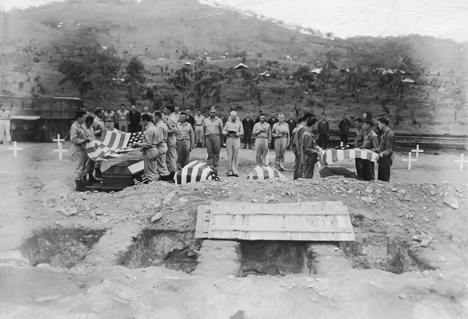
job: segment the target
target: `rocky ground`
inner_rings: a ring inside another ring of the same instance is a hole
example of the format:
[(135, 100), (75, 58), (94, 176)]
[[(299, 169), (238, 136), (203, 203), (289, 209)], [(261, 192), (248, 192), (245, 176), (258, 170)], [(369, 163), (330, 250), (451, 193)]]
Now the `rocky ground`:
[[(313, 180), (291, 181), (292, 155), (288, 153), (286, 177), (290, 180), (257, 182), (245, 180), (253, 165), (254, 153), (246, 149), (241, 155), (241, 177), (181, 186), (159, 182), (131, 187), (117, 193), (77, 193), (72, 190), (71, 162), (68, 155), (60, 162), (52, 144), (23, 144), (16, 161), (11, 152), (1, 149), (0, 198), (0, 313), (6, 318), (169, 318), (468, 318), (468, 256), (466, 228), (468, 220), (467, 188), (468, 170), (460, 172), (455, 161), (459, 153), (424, 154), (411, 171), (407, 171), (401, 155), (396, 157), (391, 183), (361, 182), (340, 177), (321, 179), (317, 173)], [(267, 257), (249, 254), (248, 244), (233, 241), (195, 240), (194, 233), (197, 207), (215, 201), (277, 203), (324, 200), (341, 201), (348, 207), (356, 236), (356, 243), (291, 243), (286, 249), (277, 242), (265, 243), (265, 251), (277, 252)], [(293, 251), (304, 251), (304, 267), (295, 270)], [(192, 157), (203, 158), (204, 150), (196, 149)], [(226, 174), (226, 161), (222, 159), (220, 174)], [(339, 164), (352, 170), (351, 160)], [(158, 212), (162, 218), (151, 221)]]

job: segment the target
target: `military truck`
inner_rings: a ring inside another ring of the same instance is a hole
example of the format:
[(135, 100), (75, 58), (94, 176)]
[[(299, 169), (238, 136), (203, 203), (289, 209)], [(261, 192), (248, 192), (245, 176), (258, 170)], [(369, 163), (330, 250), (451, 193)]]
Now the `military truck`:
[(0, 96), (0, 103), (10, 110), (11, 114), (11, 131), (13, 140), (32, 140), (37, 139), (49, 142), (57, 138), (58, 133), (62, 139), (69, 139), (69, 130), (73, 120), (75, 113), (83, 107), (83, 103), (80, 98), (72, 97), (27, 98), (21, 97), (10, 97)]

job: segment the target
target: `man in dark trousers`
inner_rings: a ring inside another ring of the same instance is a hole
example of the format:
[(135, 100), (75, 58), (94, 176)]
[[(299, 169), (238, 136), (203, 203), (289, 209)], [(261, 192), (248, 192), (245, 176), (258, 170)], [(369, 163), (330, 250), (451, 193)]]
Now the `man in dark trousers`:
[[(221, 109), (220, 112), (220, 118), (222, 122), (224, 129), (224, 127), (228, 120), (228, 118), (225, 114), (223, 109)], [(222, 139), (222, 143), (221, 147), (226, 147), (226, 136), (222, 135), (221, 137)]]
[[(295, 119), (294, 118), (294, 113), (291, 113), (290, 117), (287, 121), (287, 123), (289, 126), (290, 135), (288, 136), (292, 137), (292, 133), (293, 131), (297, 125), (297, 123)], [(287, 147), (287, 149), (290, 149), (292, 143), (288, 143), (290, 144)]]
[(251, 143), (252, 133), (254, 125), (255, 124), (253, 120), (250, 116), (250, 112), (247, 112), (247, 117), (242, 121), (244, 133), (244, 147), (242, 148), (246, 149), (248, 143), (248, 148), (251, 149)]
[(328, 144), (329, 132), (330, 130), (329, 123), (326, 119), (326, 115), (324, 114), (323, 113), (322, 118), (318, 124), (319, 142), (319, 146), (324, 149), (327, 149)]
[(140, 122), (141, 120), (141, 115), (139, 111), (137, 110), (136, 109), (135, 105), (132, 105), (131, 110), (129, 114), (129, 132), (137, 132), (141, 130)]
[[(356, 118), (354, 121), (356, 128), (356, 135), (357, 133), (356, 139), (354, 143), (354, 147), (355, 149), (362, 148), (364, 140), (364, 135), (365, 133), (363, 129), (363, 120), (360, 118)], [(356, 174), (356, 175), (362, 179), (363, 179), (363, 159), (359, 158), (355, 158)]]
[(195, 120), (193, 116), (191, 115), (191, 111), (192, 110), (188, 109), (186, 111), (186, 122), (190, 124), (191, 125), (193, 130), (195, 130)]
[(345, 147), (348, 142), (349, 136), (349, 131), (351, 124), (351, 123), (347, 118), (347, 113), (343, 113), (343, 118), (338, 125), (340, 133), (340, 140), (343, 144)]
[[(275, 123), (276, 124), (278, 121), (278, 117), (277, 119), (276, 114), (275, 112), (272, 112), (272, 117), (270, 119), (269, 118), (267, 122), (270, 126), (272, 130)], [(269, 148), (271, 149), (274, 149), (274, 139), (271, 140)]]
[(383, 132), (378, 150), (377, 151), (379, 154), (378, 161), (379, 165), (378, 170), (378, 180), (390, 182), (390, 168), (393, 162), (393, 159), (395, 147), (395, 136), (389, 127), (390, 120), (386, 117), (380, 117), (377, 121), (378, 128)]

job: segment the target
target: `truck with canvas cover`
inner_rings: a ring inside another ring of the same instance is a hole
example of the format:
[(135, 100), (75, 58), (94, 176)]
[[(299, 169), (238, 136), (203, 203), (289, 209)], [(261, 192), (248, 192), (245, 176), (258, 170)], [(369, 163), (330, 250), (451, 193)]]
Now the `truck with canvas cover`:
[(10, 97), (0, 96), (0, 101), (1, 105), (5, 105), (11, 112), (11, 128), (13, 140), (33, 140), (37, 138), (44, 141), (51, 142), (59, 133), (61, 138), (69, 139), (69, 130), (76, 112), (82, 108), (83, 104), (81, 98), (71, 97), (30, 98), (18, 97)]

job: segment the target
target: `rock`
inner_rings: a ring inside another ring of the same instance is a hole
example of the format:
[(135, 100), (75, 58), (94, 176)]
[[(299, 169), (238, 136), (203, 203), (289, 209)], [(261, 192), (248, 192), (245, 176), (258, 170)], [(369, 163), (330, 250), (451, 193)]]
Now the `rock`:
[(265, 198), (264, 196), (263, 203), (266, 203), (264, 204), (268, 203), (270, 201), (270, 197), (266, 196)]
[(153, 222), (160, 220), (162, 217), (163, 216), (161, 212), (159, 212), (155, 214), (151, 219), (151, 223), (155, 223)]
[(177, 193), (177, 191), (173, 191), (171, 192), (167, 195), (166, 196), (163, 201), (163, 205), (169, 205), (170, 203)]
[(436, 213), (437, 218), (441, 218), (444, 216), (442, 214), (438, 212), (439, 213)]
[(455, 209), (457, 209), (459, 208), (459, 204), (457, 199), (452, 196), (448, 196), (444, 198), (444, 203), (449, 206)]
[(59, 209), (58, 208), (58, 212), (60, 212), (66, 216), (69, 216), (76, 215), (78, 211), (77, 208), (73, 207), (72, 208), (66, 209), (67, 208)]
[(258, 201), (258, 199), (252, 199), (253, 204), (254, 203), (257, 203)]
[(369, 187), (367, 187), (365, 191), (370, 194), (374, 191)]
[(408, 296), (406, 294), (402, 293), (397, 296), (401, 299), (405, 299), (404, 300), (408, 299)]

